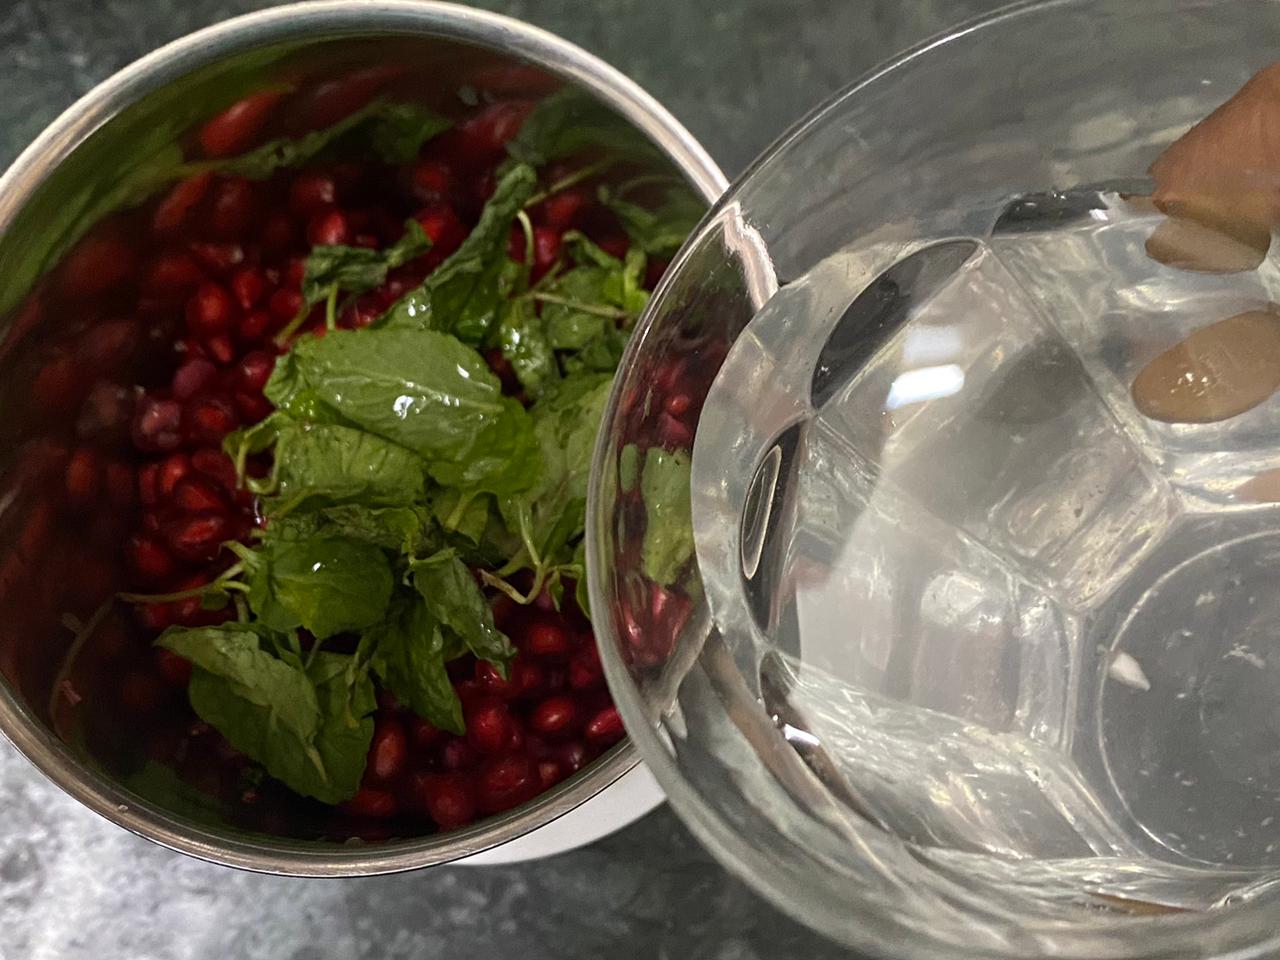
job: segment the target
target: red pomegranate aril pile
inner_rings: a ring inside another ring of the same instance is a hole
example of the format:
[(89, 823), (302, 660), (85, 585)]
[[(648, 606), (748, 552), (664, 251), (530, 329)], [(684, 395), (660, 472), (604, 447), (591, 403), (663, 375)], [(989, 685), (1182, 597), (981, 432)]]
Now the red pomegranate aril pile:
[[(274, 338), (302, 314), (306, 258), (315, 245), (387, 246), (401, 239), (407, 218), (416, 219), (433, 245), (424, 255), (392, 270), (382, 286), (340, 304), (339, 326), (366, 327), (465, 242), (496, 182), (495, 172), (534, 101), (506, 100), (485, 105), (424, 146), (417, 159), (397, 167), (324, 161), (259, 182), (210, 170), (188, 176), (142, 209), (94, 227), (14, 320), (1, 349), (29, 349), (29, 404), (44, 417), (62, 416), (75, 429), (68, 442), (31, 447), (19, 477), (25, 491), (40, 491), (14, 535), (15, 551), (0, 567), (0, 585), (35, 582), (30, 561), (51, 555), (62, 525), (76, 525), (84, 552), (64, 547), (58, 557), (95, 589), (166, 595), (166, 600), (134, 605), (110, 676), (114, 710), (142, 745), (164, 743), (160, 753), (197, 787), (234, 797), (259, 828), (288, 830), (291, 813), (309, 809), (279, 783), (240, 780), (249, 761), (191, 713), (183, 693), (192, 675), (191, 662), (151, 643), (166, 627), (216, 624), (236, 615), (233, 606), (209, 610), (199, 592), (234, 562), (227, 541), (248, 541), (257, 521), (252, 495), (237, 486), (236, 467), (221, 448), (227, 433), (267, 418), (274, 409), (263, 393), (282, 350)], [(571, 582), (560, 610), (546, 590), (529, 606), (492, 595), (494, 620), (518, 650), (505, 670), (467, 655), (447, 665), (465, 720), (464, 734), (443, 730), (381, 690), (360, 792), (327, 814), (325, 836), (379, 839), (432, 829), (452, 830), (523, 803), (579, 771), (624, 736), (586, 619), (574, 604)], [(397, 73), (373, 68), (299, 92), (275, 89), (244, 97), (204, 124), (186, 146), (195, 159), (232, 157), (275, 138), (322, 126), (369, 102)], [(598, 203), (594, 184), (580, 183), (531, 206), (533, 280), (562, 261), (564, 233), (582, 229), (605, 250), (621, 258), (629, 245), (616, 220)], [(704, 390), (687, 362), (655, 376), (645, 429), (652, 445), (687, 449)], [(679, 604), (659, 596), (634, 613), (636, 635), (681, 623)], [(87, 318), (63, 342), (41, 341), (40, 318), (59, 309)], [(485, 355), (507, 394), (524, 399), (516, 373), (499, 349)], [(83, 553), (101, 540), (118, 553), (122, 583), (110, 583), (112, 568)], [(324, 307), (313, 308), (301, 335), (323, 335)], [(524, 230), (515, 229), (509, 253), (523, 262), (528, 254)], [(253, 477), (269, 473), (270, 459), (254, 456), (246, 466)], [(541, 172), (547, 185), (575, 171), (564, 164)], [(653, 661), (663, 641), (638, 639)]]

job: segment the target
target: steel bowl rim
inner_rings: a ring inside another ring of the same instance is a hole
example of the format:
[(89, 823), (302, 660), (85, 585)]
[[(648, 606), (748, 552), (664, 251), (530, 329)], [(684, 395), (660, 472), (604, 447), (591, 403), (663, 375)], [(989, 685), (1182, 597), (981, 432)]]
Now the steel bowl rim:
[[(709, 155), (672, 115), (638, 85), (594, 55), (542, 29), (508, 17), (434, 0), (311, 0), (252, 13), (218, 23), (172, 41), (108, 77), (60, 114), (16, 159), (0, 179), (0, 237), (8, 230), (19, 210), (50, 173), (94, 131), (126, 106), (191, 70), (270, 42), (348, 35), (393, 36), (432, 36), (472, 44), (532, 63), (589, 91), (647, 134), (709, 204), (727, 188), (727, 180)], [(640, 761), (632, 741), (624, 741), (572, 778), (521, 807), (462, 830), (384, 846), (319, 844), (245, 834), (223, 835), (136, 796), (74, 756), (68, 747), (27, 709), (7, 683), (0, 683), (0, 732), (49, 779), (89, 809), (133, 833), (169, 849), (214, 863), (270, 874), (319, 877), (348, 877), (391, 873), (444, 863), (487, 850), (529, 833), (576, 808), (618, 780)]]

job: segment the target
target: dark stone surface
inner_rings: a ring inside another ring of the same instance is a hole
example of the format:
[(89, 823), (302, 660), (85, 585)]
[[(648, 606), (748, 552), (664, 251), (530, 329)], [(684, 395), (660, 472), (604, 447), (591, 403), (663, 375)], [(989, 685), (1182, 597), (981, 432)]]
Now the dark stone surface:
[[(55, 789), (5, 743), (0, 757), (0, 960), (128, 960), (428, 958), (656, 958), (737, 960), (841, 957), (843, 953), (779, 914), (717, 866), (666, 808), (589, 848), (541, 862), (507, 867), (448, 868), (360, 881), (308, 881), (254, 876), (199, 863), (150, 845), (95, 817)], [(491, 0), (480, 5), (530, 20), (581, 44), (639, 81), (691, 128), (731, 176), (806, 111), (889, 55), (952, 23), (997, 5), (987, 0)], [(0, 0), (0, 163), (6, 163), (65, 106), (111, 72), (165, 41), (217, 20), (266, 5), (251, 0)]]

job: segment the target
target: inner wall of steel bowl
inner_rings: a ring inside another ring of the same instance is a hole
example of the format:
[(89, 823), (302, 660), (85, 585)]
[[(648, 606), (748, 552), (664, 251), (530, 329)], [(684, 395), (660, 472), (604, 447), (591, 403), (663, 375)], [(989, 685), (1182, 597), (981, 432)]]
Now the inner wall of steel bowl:
[[(99, 211), (135, 204), (168, 187), (163, 181), (135, 196), (121, 195), (124, 172), (135, 173), (188, 144), (200, 122), (246, 93), (275, 85), (315, 89), (317, 100), (337, 82), (354, 86), (353, 105), (376, 96), (416, 102), (449, 116), (466, 109), (459, 89), (491, 96), (535, 97), (565, 85), (562, 77), (483, 47), (439, 36), (353, 36), (288, 39), (246, 49), (168, 79), (123, 108), (107, 101), (47, 134), (42, 155), (20, 159), (0, 200), (0, 276), (0, 406), (7, 414), (0, 422), (0, 663), (6, 732), (38, 765), (91, 807), (156, 840), (211, 859), (284, 872), (376, 872), (450, 859), (512, 838), (568, 810), (604, 787), (634, 763), (634, 751), (625, 742), (578, 775), (523, 807), (454, 835), (417, 841), (418, 854), (393, 863), (332, 865), (338, 847), (317, 842), (278, 841), (292, 861), (261, 859), (266, 838), (234, 840), (239, 828), (209, 820), (209, 812), (187, 791), (139, 796), (129, 791), (129, 775), (145, 762), (147, 729), (118, 722), (117, 690), (137, 639), (127, 608), (117, 604), (102, 615), (89, 641), (72, 651), (77, 633), (120, 587), (127, 509), (102, 504), (77, 513), (65, 505), (62, 474), (50, 471), (51, 451), (67, 448), (94, 426), (82, 400), (62, 406), (41, 405), (37, 379), (47, 367), (55, 340), (72, 343), (87, 378), (79, 395), (86, 398), (97, 380), (128, 387), (144, 374), (148, 358), (163, 354), (181, 323), (181, 305), (167, 323), (150, 323), (134, 356), (112, 368), (90, 332), (127, 305), (106, 298), (90, 317), (61, 300), (59, 262), (98, 227)], [(705, 197), (719, 174), (654, 160), (655, 172), (684, 176)], [(303, 115), (287, 117), (277, 135), (287, 136), (321, 124)], [(134, 227), (127, 212), (109, 214), (109, 224), (126, 232)], [(128, 426), (116, 440), (128, 456)], [(433, 856), (422, 847), (448, 846)], [(306, 856), (330, 857), (311, 865)]]

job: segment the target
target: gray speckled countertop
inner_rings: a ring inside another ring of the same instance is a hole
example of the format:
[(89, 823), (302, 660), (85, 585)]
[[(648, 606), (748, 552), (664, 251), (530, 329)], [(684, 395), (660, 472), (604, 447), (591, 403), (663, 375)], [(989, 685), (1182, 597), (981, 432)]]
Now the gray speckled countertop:
[[(142, 841), (91, 814), (53, 787), (6, 744), (0, 742), (0, 960), (339, 960), (456, 957), (471, 959), (571, 960), (602, 957), (740, 960), (839, 957), (843, 953), (779, 914), (719, 867), (665, 808), (593, 846), (545, 861), (505, 867), (449, 867), (368, 880), (310, 881), (250, 875), (190, 860)], [(648, 88), (698, 136), (731, 177), (796, 118), (885, 57), (955, 22), (999, 5), (991, 0), (487, 0), (482, 6), (535, 22), (600, 55)], [(267, 5), (254, 0), (0, 0), (0, 164), (6, 163), (64, 107), (107, 75), (158, 45), (206, 24)]]

